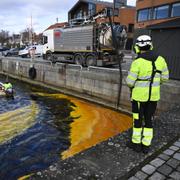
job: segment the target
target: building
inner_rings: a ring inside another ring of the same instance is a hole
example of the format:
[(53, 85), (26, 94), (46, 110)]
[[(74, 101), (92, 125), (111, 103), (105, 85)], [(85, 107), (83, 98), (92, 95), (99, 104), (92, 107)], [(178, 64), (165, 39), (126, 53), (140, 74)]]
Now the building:
[[(105, 8), (109, 7), (109, 8), (113, 9), (114, 5), (113, 3), (108, 2), (104, 1), (92, 0), (80, 0), (69, 10), (68, 15), (68, 22), (71, 24), (76, 23), (80, 23), (88, 19), (94, 15), (101, 11)], [(127, 6), (127, 0), (121, 0), (121, 6), (119, 9), (119, 15), (115, 17), (112, 18), (113, 22), (124, 25), (127, 27), (128, 35), (128, 39), (126, 49), (131, 49), (132, 44), (133, 40), (134, 23), (135, 19), (135, 11), (136, 13), (135, 7), (131, 6)], [(107, 22), (110, 20), (107, 18), (97, 20), (98, 23), (103, 22)]]
[(51, 29), (60, 28), (68, 25), (68, 22), (62, 22), (60, 23), (56, 23), (52, 25), (51, 25), (44, 31)]
[(180, 50), (179, 52), (180, 46), (180, 0), (157, 0), (159, 1), (151, 0), (138, 0), (136, 4), (136, 15), (135, 30), (134, 39), (136, 39), (139, 35), (143, 34), (147, 34), (152, 36), (153, 44), (155, 50), (160, 54), (165, 57), (169, 67), (170, 71), (170, 78), (173, 79), (180, 79)]
[(156, 24), (168, 21), (176, 18), (180, 16), (180, 1), (178, 0), (137, 0), (136, 7), (137, 14), (136, 19), (135, 28), (144, 28), (150, 25)]
[(9, 42), (7, 42), (11, 45), (12, 45), (16, 46), (20, 44), (21, 40), (21, 35), (19, 34), (13, 34), (12, 37), (9, 38)]

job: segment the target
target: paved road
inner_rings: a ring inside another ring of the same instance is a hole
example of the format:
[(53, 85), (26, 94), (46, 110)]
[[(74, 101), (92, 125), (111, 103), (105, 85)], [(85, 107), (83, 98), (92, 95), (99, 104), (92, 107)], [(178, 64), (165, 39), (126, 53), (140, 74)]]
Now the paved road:
[(148, 162), (136, 172), (135, 172), (133, 176), (128, 179), (129, 180), (162, 180), (169, 179), (176, 180), (180, 180), (180, 137), (179, 139), (169, 146), (161, 153), (154, 158), (154, 159), (149, 162)]

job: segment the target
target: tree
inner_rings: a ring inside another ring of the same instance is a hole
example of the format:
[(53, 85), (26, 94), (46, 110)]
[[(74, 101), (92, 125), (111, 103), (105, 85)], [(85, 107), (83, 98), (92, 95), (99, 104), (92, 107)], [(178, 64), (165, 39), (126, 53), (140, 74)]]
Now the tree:
[(8, 44), (9, 36), (9, 32), (5, 30), (1, 30), (0, 33), (0, 43), (1, 45)]
[(21, 40), (23, 44), (29, 44), (30, 42), (30, 40), (31, 36), (30, 38), (31, 30), (30, 28), (27, 28), (25, 29), (21, 32)]
[(34, 42), (38, 44), (42, 44), (42, 38), (43, 34), (42, 33), (36, 34), (35, 32), (33, 36), (34, 38)]
[(21, 32), (21, 40), (23, 44), (27, 45), (36, 43), (38, 44), (42, 43), (42, 33), (38, 34), (37, 34), (32, 30), (34, 29), (28, 28), (27, 28), (22, 31)]

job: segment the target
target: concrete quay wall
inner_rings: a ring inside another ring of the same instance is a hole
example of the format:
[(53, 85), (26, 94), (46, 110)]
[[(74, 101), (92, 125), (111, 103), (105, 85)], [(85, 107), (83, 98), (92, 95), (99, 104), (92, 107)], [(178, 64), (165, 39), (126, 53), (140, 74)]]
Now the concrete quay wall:
[[(130, 94), (129, 89), (126, 85), (125, 80), (127, 76), (127, 71), (123, 69), (123, 76), (122, 91), (119, 108), (117, 106), (117, 102), (119, 90), (119, 70), (117, 69), (102, 68), (96, 67), (90, 67), (87, 69), (80, 67), (82, 66), (67, 64), (59, 63), (53, 64), (49, 62), (37, 60), (33, 62), (33, 61), (27, 59), (21, 60), (17, 58), (2, 58), (0, 61), (0, 69), (1, 73), (7, 74), (20, 80), (23, 80), (32, 83), (34, 83), (48, 87), (54, 88), (68, 95), (72, 95), (92, 101), (112, 108), (116, 108), (129, 112), (131, 111)], [(170, 108), (175, 104), (180, 102), (180, 82), (171, 80), (162, 86), (161, 91), (161, 99), (158, 105), (158, 110), (166, 110)], [(29, 70), (33, 65), (36, 69), (37, 75), (34, 80), (30, 80), (29, 75)]]

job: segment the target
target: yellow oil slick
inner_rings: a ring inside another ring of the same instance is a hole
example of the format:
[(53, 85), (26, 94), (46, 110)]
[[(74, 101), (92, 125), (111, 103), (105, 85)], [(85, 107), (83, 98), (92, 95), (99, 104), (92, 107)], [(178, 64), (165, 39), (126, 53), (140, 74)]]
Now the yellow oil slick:
[(58, 99), (64, 98), (68, 99), (76, 105), (76, 107), (73, 106), (74, 111), (71, 112), (71, 116), (75, 119), (74, 120), (70, 125), (71, 129), (70, 136), (70, 140), (71, 144), (68, 150), (64, 151), (61, 155), (62, 155), (62, 159), (65, 159), (70, 157), (105, 140), (118, 134), (128, 129), (132, 126), (132, 121), (131, 117), (109, 109), (90, 103), (73, 98), (60, 94), (48, 94), (38, 93), (39, 95), (52, 97)]
[(36, 115), (39, 113), (39, 108), (37, 104), (33, 101), (32, 100), (31, 104), (25, 107), (17, 109), (18, 110), (11, 111), (1, 114), (0, 115), (0, 144), (10, 140), (16, 136), (20, 134), (26, 130), (34, 124), (35, 122)]
[(18, 178), (17, 180), (24, 180), (29, 179), (32, 175), (33, 177), (34, 173), (31, 173), (31, 174), (23, 176)]

